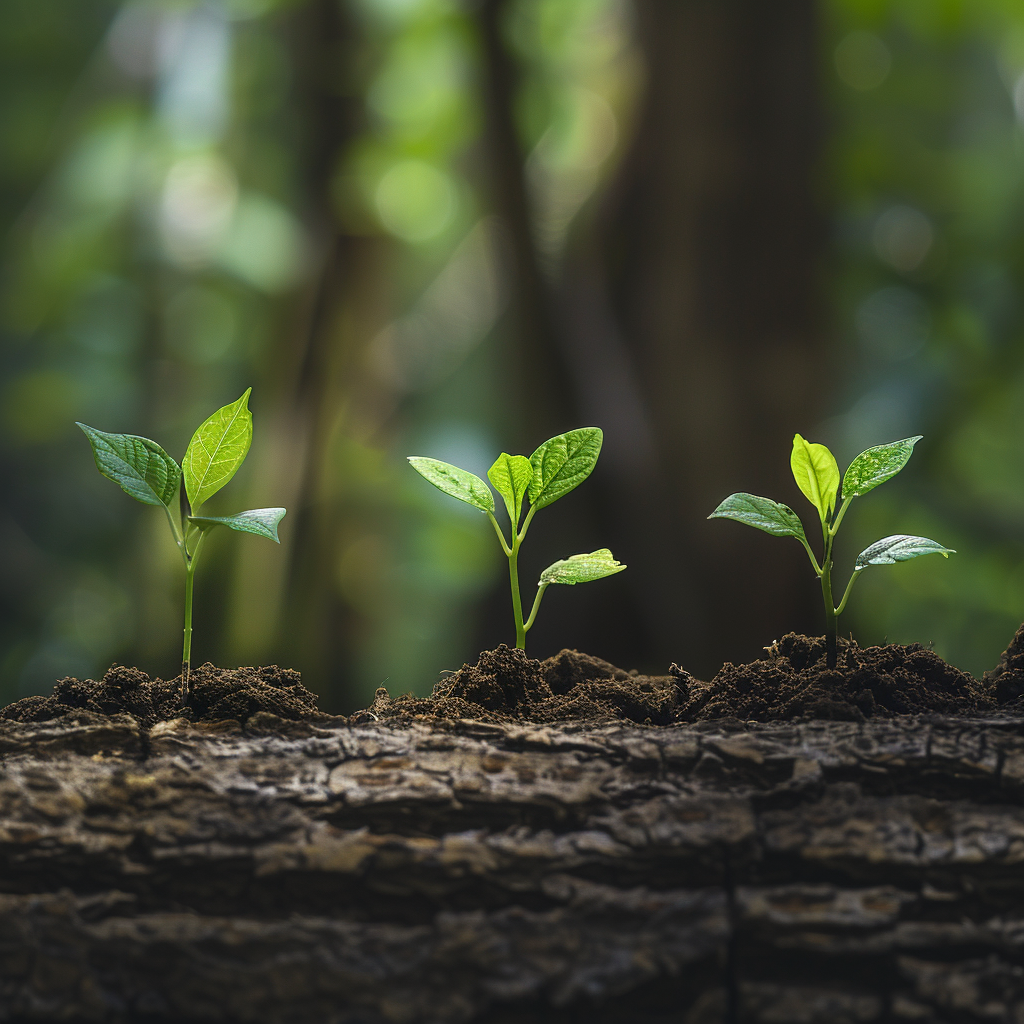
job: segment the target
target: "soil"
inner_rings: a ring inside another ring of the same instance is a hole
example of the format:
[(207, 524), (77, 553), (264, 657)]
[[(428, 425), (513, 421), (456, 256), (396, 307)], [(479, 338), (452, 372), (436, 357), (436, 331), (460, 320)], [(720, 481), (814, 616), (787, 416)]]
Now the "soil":
[(976, 715), (1024, 707), (1024, 625), (995, 668), (981, 683), (918, 644), (861, 648), (851, 640), (840, 640), (837, 668), (826, 668), (824, 640), (790, 633), (766, 648), (766, 658), (745, 664), (726, 663), (709, 683), (698, 679), (675, 664), (666, 676), (648, 676), (626, 671), (590, 655), (567, 649), (541, 662), (503, 644), (438, 681), (429, 697), (391, 696), (385, 688), (378, 689), (370, 707), (344, 720), (318, 710), (316, 695), (304, 687), (297, 672), (275, 666), (226, 670), (206, 664), (192, 672), (192, 696), (188, 707), (181, 705), (180, 680), (153, 679), (138, 669), (114, 665), (101, 681), (62, 679), (49, 697), (27, 697), (0, 711), (0, 718), (39, 722), (82, 712), (111, 716), (128, 713), (146, 729), (161, 720), (185, 718), (201, 724), (234, 720), (246, 727), (274, 726), (287, 732), (286, 722), (351, 722), (473, 719), (501, 723), (520, 721), (537, 723), (618, 721), (657, 726), (729, 718), (750, 721), (785, 721), (803, 718), (855, 721), (917, 713)]
[(220, 722), (232, 719), (244, 724), (261, 712), (292, 721), (330, 717), (318, 711), (316, 695), (303, 686), (297, 671), (271, 666), (256, 668), (220, 669), (207, 662), (190, 673), (191, 699), (187, 708), (181, 704), (181, 676), (171, 680), (153, 679), (139, 669), (114, 665), (100, 681), (66, 678), (56, 682), (52, 695), (23, 698), (0, 710), (0, 718), (22, 721), (45, 721), (81, 712), (111, 716), (127, 713), (146, 729), (160, 721), (184, 718), (197, 722)]

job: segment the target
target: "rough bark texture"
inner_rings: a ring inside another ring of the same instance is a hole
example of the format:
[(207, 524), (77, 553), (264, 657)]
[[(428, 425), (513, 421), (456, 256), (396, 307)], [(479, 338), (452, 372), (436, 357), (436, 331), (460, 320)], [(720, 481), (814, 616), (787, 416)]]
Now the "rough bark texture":
[(904, 719), (858, 723), (749, 724), (714, 722), (685, 727), (492, 725), (474, 721), (308, 725), (257, 714), (247, 727), (163, 722), (144, 732), (127, 716), (112, 719), (87, 713), (47, 723), (0, 722), (0, 879), (0, 1021), (502, 1022), (563, 1021), (807, 1022), (1024, 1020), (1024, 720)]

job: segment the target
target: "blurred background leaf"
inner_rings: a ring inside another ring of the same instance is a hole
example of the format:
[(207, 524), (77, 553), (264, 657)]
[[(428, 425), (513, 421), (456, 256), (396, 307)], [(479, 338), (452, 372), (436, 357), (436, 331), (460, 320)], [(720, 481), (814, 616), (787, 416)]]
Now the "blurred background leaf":
[(926, 435), (904, 473), (854, 507), (839, 545), (846, 562), (877, 536), (900, 532), (931, 535), (960, 553), (865, 577), (844, 622), (862, 642), (922, 641), (976, 674), (991, 666), (1024, 615), (1024, 347), (1020, 313), (1024, 247), (1024, 10), (1003, 0), (787, 0), (771, 5), (725, 0), (7, 0), (0, 24), (0, 213), (5, 241), (0, 284), (1, 559), (0, 701), (45, 691), (64, 674), (96, 675), (116, 659), (173, 676), (180, 643), (181, 568), (161, 517), (129, 501), (98, 474), (73, 420), (151, 437), (179, 459), (197, 423), (251, 385), (255, 430), (251, 456), (209, 514), (284, 504), (281, 548), (226, 534), (210, 538), (208, 571), (198, 583), (194, 657), (229, 664), (277, 661), (298, 667), (332, 710), (365, 704), (376, 686), (427, 692), (438, 673), (511, 636), (503, 562), (485, 518), (424, 485), (403, 456), (429, 455), (483, 475), (499, 451), (530, 453), (545, 437), (588, 422), (605, 428), (605, 448), (593, 478), (534, 525), (523, 578), (570, 552), (608, 545), (631, 569), (597, 586), (551, 595), (529, 641), (539, 657), (573, 645), (628, 666), (662, 672), (673, 659), (704, 675), (726, 659), (747, 659), (787, 629), (820, 630), (816, 591), (800, 551), (704, 518), (732, 490), (761, 492), (802, 510), (787, 467), (793, 432), (830, 445), (843, 468), (861, 448), (917, 433)]

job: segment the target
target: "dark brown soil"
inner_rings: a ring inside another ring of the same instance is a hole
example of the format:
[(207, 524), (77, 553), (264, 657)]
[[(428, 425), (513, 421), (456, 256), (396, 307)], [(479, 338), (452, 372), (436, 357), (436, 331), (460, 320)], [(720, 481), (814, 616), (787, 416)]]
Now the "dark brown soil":
[[(521, 651), (501, 646), (440, 680), (429, 697), (393, 696), (380, 687), (369, 708), (351, 717), (350, 722), (472, 719), (496, 722), (522, 721), (536, 723), (622, 721), (655, 725), (727, 718), (767, 721), (803, 718), (854, 720), (921, 713), (973, 715), (1024, 708), (1024, 625), (996, 667), (981, 683), (919, 645), (860, 648), (854, 641), (840, 639), (838, 666), (826, 668), (824, 639), (789, 634), (766, 649), (766, 658), (743, 665), (726, 664), (710, 682), (701, 681), (674, 664), (667, 676), (646, 676), (623, 670), (597, 658), (568, 649), (544, 661), (530, 659)], [(146, 729), (158, 721), (182, 717), (207, 723), (236, 720), (244, 727), (286, 731), (284, 722), (344, 722), (317, 710), (317, 696), (303, 686), (298, 673), (275, 666), (226, 670), (206, 664), (193, 671), (190, 707), (181, 706), (180, 680), (152, 679), (138, 669), (115, 666), (99, 682), (67, 678), (55, 684), (53, 696), (25, 698), (0, 711), (0, 718), (39, 722), (83, 711), (110, 716), (127, 712)]]
[(172, 680), (152, 679), (139, 669), (114, 665), (100, 681), (65, 678), (56, 683), (52, 695), (27, 697), (0, 710), (0, 718), (28, 721), (45, 721), (82, 711), (111, 716), (126, 712), (147, 728), (159, 721), (185, 717), (196, 722), (238, 721), (243, 725), (257, 713), (265, 712), (287, 720), (302, 720), (326, 717), (317, 710), (317, 696), (303, 686), (298, 672), (273, 666), (257, 668), (222, 669), (207, 663), (191, 671), (191, 699), (188, 708), (181, 704), (181, 677)]
[(673, 722), (684, 692), (675, 676), (652, 677), (629, 673), (595, 657), (567, 649), (542, 662), (528, 658), (524, 652), (502, 645), (495, 650), (481, 653), (477, 664), (464, 666), (436, 684), (430, 697), (419, 698), (408, 695), (392, 699), (385, 688), (379, 688), (369, 709), (355, 718), (399, 719), (434, 718), (470, 718), (506, 722), (511, 719), (542, 723), (569, 721), (622, 720), (660, 725)]
[(689, 701), (680, 710), (680, 718), (687, 721), (733, 717), (745, 720), (764, 721), (802, 718), (856, 720), (916, 713), (976, 714), (994, 710), (996, 702), (991, 686), (950, 665), (933, 652), (917, 644), (861, 648), (853, 641), (840, 639), (836, 669), (826, 668), (824, 639), (788, 634), (766, 649), (767, 658), (738, 666), (727, 662), (709, 684), (692, 681)]

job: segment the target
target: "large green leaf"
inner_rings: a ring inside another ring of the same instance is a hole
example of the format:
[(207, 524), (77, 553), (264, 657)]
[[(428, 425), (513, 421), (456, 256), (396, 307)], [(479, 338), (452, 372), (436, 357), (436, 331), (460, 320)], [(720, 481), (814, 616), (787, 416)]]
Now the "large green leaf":
[(143, 504), (171, 506), (180, 481), (181, 471), (176, 462), (155, 442), (147, 438), (127, 434), (107, 433), (78, 422), (90, 443), (97, 467), (102, 475), (115, 482), (128, 494)]
[(923, 437), (919, 435), (913, 437), (869, 448), (858, 455), (849, 466), (843, 478), (842, 493), (844, 499), (861, 496), (893, 477), (904, 468), (912, 454), (914, 446)]
[(820, 518), (824, 522), (833, 512), (840, 480), (840, 475), (835, 458), (825, 445), (808, 442), (797, 433), (794, 437), (791, 459), (791, 468), (797, 484), (801, 491), (819, 511)]
[(553, 583), (571, 585), (592, 581), (623, 571), (627, 566), (615, 560), (610, 550), (606, 548), (589, 553), (573, 555), (566, 559), (555, 562), (541, 573), (539, 585), (547, 585)]
[(447, 463), (435, 459), (420, 457), (409, 457), (408, 461), (425, 479), (444, 492), (485, 512), (494, 512), (494, 496), (485, 482), (476, 475)]
[(771, 499), (743, 492), (729, 495), (708, 518), (729, 518), (754, 527), (775, 536), (806, 539), (801, 521), (792, 509)]
[(599, 456), (603, 440), (603, 431), (595, 426), (575, 429), (552, 438), (542, 444), (529, 458), (534, 470), (528, 493), (532, 506), (542, 508), (554, 502), (577, 486), (590, 475)]
[(224, 526), (236, 531), (249, 533), (279, 542), (278, 525), (286, 513), (286, 509), (281, 507), (246, 510), (231, 516), (215, 517), (190, 516), (188, 520), (203, 529), (209, 529), (218, 526)]
[(190, 442), (183, 461), (182, 468), (187, 494), (194, 512), (210, 497), (230, 481), (246, 457), (252, 438), (252, 417), (246, 403), (251, 392), (249, 387), (239, 400), (217, 410), (197, 429)]
[(488, 471), (488, 478), (503, 499), (514, 529), (518, 525), (521, 514), (523, 501), (533, 477), (533, 468), (529, 459), (520, 455), (512, 456), (502, 453)]
[(908, 535), (892, 535), (874, 543), (858, 555), (855, 566), (855, 571), (859, 571), (870, 565), (885, 565), (907, 560), (923, 555), (937, 553), (945, 557), (956, 552), (932, 540), (924, 537)]

